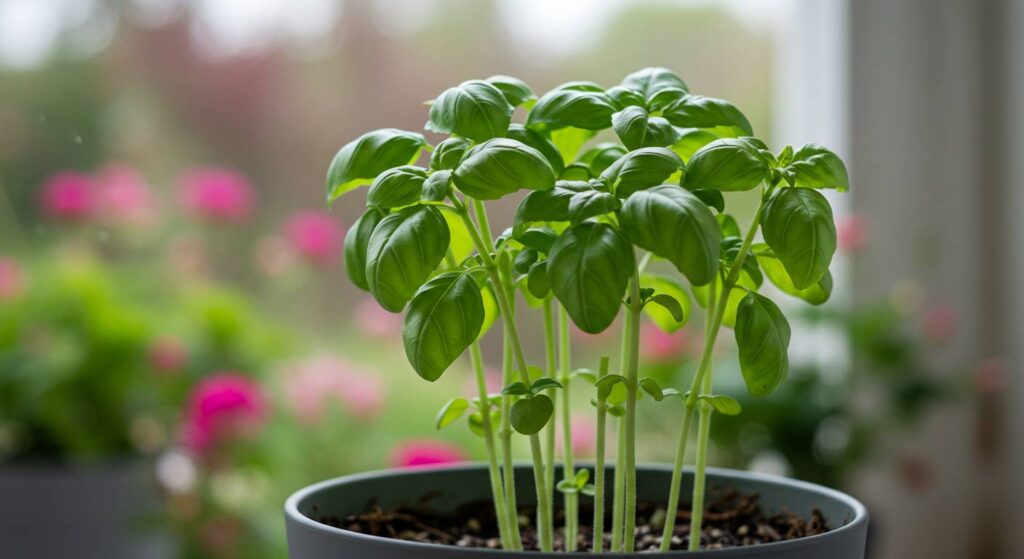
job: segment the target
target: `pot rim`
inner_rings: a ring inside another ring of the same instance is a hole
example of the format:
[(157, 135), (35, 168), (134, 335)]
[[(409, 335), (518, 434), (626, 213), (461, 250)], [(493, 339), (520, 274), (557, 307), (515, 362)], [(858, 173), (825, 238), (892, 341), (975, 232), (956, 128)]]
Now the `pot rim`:
[[(319, 522), (299, 512), (299, 504), (311, 496), (328, 488), (383, 477), (412, 476), (448, 471), (454, 472), (478, 470), (487, 466), (481, 462), (456, 463), (406, 468), (376, 470), (347, 475), (316, 483), (301, 489), (289, 496), (284, 505), (286, 517), (306, 528), (343, 538), (404, 548), (414, 557), (416, 551), (426, 549), (450, 548), (453, 554), (467, 551), (477, 555), (484, 554), (501, 557), (525, 552), (482, 548), (467, 548), (402, 540), (370, 535), (334, 527)], [(756, 551), (780, 548), (784, 547), (793, 550), (813, 545), (823, 538), (829, 538), (858, 529), (870, 519), (867, 508), (855, 498), (842, 492), (820, 485), (776, 475), (721, 468), (709, 468), (705, 469), (710, 477), (733, 479), (741, 478), (780, 485), (799, 490), (808, 491), (842, 503), (854, 511), (853, 518), (841, 526), (826, 533), (791, 540), (748, 546), (717, 549), (702, 549), (698, 552), (724, 557), (738, 557)], [(645, 471), (673, 471), (673, 465), (660, 463), (637, 464), (638, 473)], [(618, 553), (605, 552), (599, 555), (605, 558), (650, 556), (650, 552)], [(594, 557), (598, 555), (591, 552), (556, 552), (558, 556), (575, 557)], [(677, 550), (656, 555), (671, 557), (681, 556), (695, 552)], [(529, 551), (525, 553), (535, 553), (540, 557), (542, 552)], [(516, 463), (517, 468), (524, 465)]]

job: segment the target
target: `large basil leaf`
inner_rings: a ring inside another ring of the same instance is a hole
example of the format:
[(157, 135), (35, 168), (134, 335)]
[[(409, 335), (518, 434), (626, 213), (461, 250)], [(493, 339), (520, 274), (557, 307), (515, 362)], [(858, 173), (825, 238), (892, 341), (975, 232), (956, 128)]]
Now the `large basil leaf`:
[(449, 170), (442, 170), (431, 173), (423, 183), (421, 193), (420, 200), (428, 202), (442, 202), (447, 198), (450, 192), (450, 180), (452, 172)]
[(438, 206), (447, 224), (450, 234), (449, 249), (456, 262), (461, 262), (473, 254), (475, 250), (475, 246), (468, 228), (460, 216), (451, 208), (447, 206)]
[(511, 407), (509, 420), (512, 427), (518, 432), (525, 435), (533, 435), (539, 433), (548, 422), (554, 413), (554, 404), (548, 395), (540, 394), (538, 395), (531, 395), (516, 401)]
[(683, 320), (678, 322), (671, 312), (662, 306), (654, 304), (648, 304), (644, 306), (644, 312), (659, 329), (667, 333), (675, 332), (685, 325), (691, 313), (691, 304), (690, 299), (683, 285), (675, 279), (668, 276), (652, 274), (644, 274), (641, 278), (641, 287), (654, 290), (656, 294), (668, 295), (676, 300), (679, 304), (683, 314)]
[(673, 152), (666, 148), (642, 148), (631, 152), (615, 161), (599, 177), (607, 183), (618, 197), (624, 198), (639, 190), (664, 183), (673, 174), (683, 169), (683, 164), (680, 158)]
[(432, 103), (426, 128), (430, 131), (441, 133), (453, 133), (480, 142), (493, 138), (504, 136), (508, 129), (514, 108), (508, 101), (502, 91), (492, 84), (481, 80), (471, 80), (446, 90)]
[(735, 337), (738, 349), (741, 372), (750, 393), (755, 396), (765, 396), (775, 390), (785, 378), (788, 370), (788, 348), (791, 334), (789, 324), (779, 308), (769, 299), (756, 293), (752, 292), (746, 295), (738, 306), (735, 330)]
[(471, 142), (465, 138), (455, 137), (451, 137), (446, 139), (437, 145), (431, 155), (429, 166), (431, 170), (452, 170), (456, 168), (467, 150), (471, 148)]
[(741, 191), (753, 189), (766, 179), (769, 173), (769, 166), (750, 142), (740, 139), (719, 139), (708, 144), (696, 152), (690, 159), (687, 165), (685, 180), (685, 186), (689, 189), (710, 189), (724, 191)]
[(515, 107), (522, 105), (528, 108), (537, 100), (532, 90), (525, 82), (514, 77), (502, 75), (495, 75), (484, 80), (493, 85), (502, 92), (509, 104)]
[(668, 69), (660, 67), (648, 67), (632, 73), (624, 78), (621, 85), (640, 93), (645, 99), (649, 100), (660, 91), (669, 88), (676, 88), (688, 92), (688, 87), (682, 79)]
[(662, 185), (633, 193), (627, 198), (620, 212), (622, 229), (632, 243), (668, 260), (695, 285), (702, 285), (711, 281), (716, 275), (718, 270), (720, 246), (720, 232), (717, 220), (705, 204), (693, 194), (678, 186), (672, 185)]
[(630, 106), (636, 106), (643, 107), (645, 103), (645, 98), (638, 92), (622, 86), (615, 86), (605, 91), (606, 95), (612, 100), (616, 107), (623, 109)]
[(553, 187), (555, 180), (555, 172), (542, 153), (520, 142), (505, 138), (496, 138), (474, 147), (468, 152), (453, 174), (453, 182), (464, 193), (475, 198), (485, 200), (497, 199), (520, 189), (545, 190)]
[(445, 272), (430, 280), (413, 297), (404, 321), (403, 341), (407, 357), (417, 374), (429, 381), (435, 381), (479, 336), (485, 317), (485, 310), (480, 288), (471, 275), (465, 272)]
[(369, 132), (342, 147), (334, 157), (328, 171), (326, 184), (328, 204), (342, 195), (370, 182), (384, 171), (393, 167), (410, 164), (415, 161), (426, 144), (425, 138), (419, 134), (391, 128)]
[(565, 230), (552, 247), (548, 262), (548, 275), (552, 290), (576, 325), (585, 332), (596, 333), (603, 331), (613, 322), (618, 312), (628, 283), (635, 265), (633, 251), (629, 241), (610, 225), (596, 222), (585, 222)]
[(826, 272), (816, 283), (805, 289), (797, 289), (784, 266), (767, 245), (759, 244), (751, 248), (768, 278), (780, 291), (803, 300), (813, 305), (819, 305), (825, 303), (830, 297), (833, 286), (833, 281), (830, 272)]
[(400, 312), (405, 305), (444, 258), (450, 242), (450, 233), (446, 222), (440, 211), (432, 206), (411, 206), (383, 218), (373, 231), (368, 242), (366, 261), (366, 280), (371, 293), (384, 309), (393, 312)]
[(616, 110), (612, 100), (602, 91), (567, 89), (563, 88), (550, 91), (540, 98), (528, 115), (527, 125), (538, 130), (551, 130), (567, 127), (571, 127), (588, 130), (601, 130), (611, 127), (611, 116)]
[(528, 128), (520, 124), (512, 124), (508, 130), (507, 137), (520, 142), (535, 149), (545, 157), (555, 172), (556, 176), (561, 174), (565, 166), (559, 151), (551, 141), (536, 131)]
[(826, 273), (836, 248), (837, 238), (831, 207), (825, 197), (815, 190), (804, 188), (780, 188), (765, 206), (761, 218), (762, 231), (765, 241), (782, 263), (796, 288), (801, 290), (809, 288), (819, 281)]
[(427, 178), (426, 170), (415, 166), (408, 165), (387, 170), (379, 175), (371, 185), (367, 193), (367, 206), (382, 209), (398, 208), (416, 203), (420, 200), (424, 182)]
[(785, 169), (788, 176), (788, 180), (793, 186), (815, 188), (834, 188), (841, 192), (849, 190), (849, 180), (846, 166), (838, 155), (824, 147), (816, 144), (806, 144), (792, 155), (792, 160)]
[(621, 145), (613, 143), (601, 143), (585, 152), (578, 161), (588, 166), (593, 175), (599, 175), (613, 163), (627, 153), (627, 150)]
[(680, 137), (670, 148), (685, 162), (688, 162), (696, 152), (708, 144), (718, 139), (720, 137), (711, 131), (704, 129), (689, 128), (687, 129), (679, 129)]
[(585, 190), (574, 195), (570, 200), (568, 211), (570, 221), (575, 224), (596, 216), (602, 215), (618, 209), (621, 205), (620, 200), (610, 193), (597, 190)]
[(367, 249), (371, 235), (374, 229), (384, 216), (384, 212), (370, 208), (350, 227), (345, 237), (343, 254), (346, 273), (352, 283), (361, 290), (369, 291), (366, 276)]
[(660, 117), (651, 117), (643, 107), (631, 106), (612, 115), (612, 125), (616, 133), (622, 142), (628, 149), (633, 150), (645, 147), (662, 147), (672, 145), (680, 138), (679, 134), (668, 121)]
[(747, 119), (738, 108), (724, 100), (697, 95), (685, 95), (662, 109), (662, 116), (675, 126), (686, 128), (713, 128), (721, 126), (730, 126), (748, 136), (753, 135), (752, 127)]
[(518, 206), (513, 221), (513, 236), (518, 237), (532, 224), (540, 222), (560, 222), (569, 221), (569, 205), (572, 198), (578, 193), (589, 189), (587, 183), (576, 183), (568, 181), (557, 181), (554, 188), (549, 190), (531, 192), (525, 196)]

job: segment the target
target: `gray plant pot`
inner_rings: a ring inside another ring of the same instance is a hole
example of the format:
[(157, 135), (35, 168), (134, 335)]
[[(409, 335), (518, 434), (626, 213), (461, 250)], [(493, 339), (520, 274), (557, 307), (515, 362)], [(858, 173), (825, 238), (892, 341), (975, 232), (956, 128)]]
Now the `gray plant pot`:
[[(286, 525), (290, 559), (493, 559), (508, 558), (555, 559), (569, 555), (584, 556), (591, 554), (516, 552), (461, 548), (395, 540), (355, 533), (319, 523), (313, 517), (317, 515), (333, 515), (341, 518), (364, 510), (368, 502), (375, 499), (384, 509), (405, 502), (414, 502), (426, 493), (439, 492), (436, 505), (453, 509), (459, 504), (491, 498), (486, 467), (475, 464), (451, 467), (373, 472), (330, 480), (300, 490), (288, 499), (285, 506)], [(825, 534), (789, 541), (748, 547), (692, 552), (675, 551), (660, 556), (694, 559), (864, 559), (868, 519), (867, 509), (852, 497), (824, 487), (779, 477), (728, 470), (710, 469), (708, 487), (732, 487), (744, 492), (760, 494), (762, 504), (772, 511), (784, 508), (806, 516), (815, 507), (821, 510), (834, 530)], [(665, 502), (672, 470), (666, 466), (642, 466), (638, 473), (638, 496), (641, 501)], [(516, 470), (517, 497), (520, 505), (533, 504), (532, 473), (528, 467), (522, 466)], [(604, 554), (605, 559), (650, 557), (650, 554)], [(684, 476), (684, 496), (692, 489), (692, 473)]]
[(149, 470), (143, 462), (127, 461), (121, 463), (85, 468), (76, 468), (60, 465), (0, 466), (0, 557), (8, 558), (85, 559), (164, 559), (173, 556), (173, 547), (167, 534), (156, 529), (154, 522), (160, 512), (156, 488), (150, 480)]

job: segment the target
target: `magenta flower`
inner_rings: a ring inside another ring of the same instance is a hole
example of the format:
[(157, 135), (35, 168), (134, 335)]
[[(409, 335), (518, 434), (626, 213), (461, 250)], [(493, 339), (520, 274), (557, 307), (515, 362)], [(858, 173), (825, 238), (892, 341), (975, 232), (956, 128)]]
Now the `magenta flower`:
[(180, 371), (186, 365), (188, 358), (188, 351), (184, 344), (177, 339), (169, 337), (165, 337), (156, 339), (150, 346), (148, 352), (148, 359), (151, 367), (156, 371), (160, 373), (175, 373)]
[(957, 316), (956, 312), (952, 307), (943, 304), (939, 304), (926, 309), (923, 315), (922, 329), (924, 337), (930, 342), (936, 344), (940, 344), (945, 343), (951, 340), (955, 334), (957, 329)]
[(255, 433), (263, 424), (268, 414), (268, 404), (260, 386), (252, 379), (233, 372), (218, 372), (202, 380), (194, 389), (190, 396), (185, 413), (183, 431), (183, 443), (190, 449), (198, 454), (205, 454), (222, 442), (245, 437)]
[(0, 256), (0, 301), (13, 299), (19, 296), (23, 293), (25, 286), (25, 274), (19, 263), (13, 259)]
[(241, 174), (228, 169), (205, 167), (188, 170), (178, 179), (181, 190), (181, 201), (184, 207), (197, 217), (215, 222), (237, 223), (245, 220), (250, 216), (254, 208), (254, 193), (251, 185)]
[(302, 423), (317, 424), (332, 403), (340, 405), (343, 410), (355, 419), (368, 420), (379, 414), (387, 403), (387, 387), (378, 375), (362, 371), (347, 361), (333, 355), (320, 355), (286, 366), (283, 379), (285, 397), (291, 410)]
[(462, 449), (453, 444), (435, 440), (412, 440), (399, 443), (395, 448), (392, 454), (392, 467), (405, 468), (462, 462), (468, 459)]
[(369, 297), (364, 297), (356, 306), (354, 317), (356, 327), (362, 334), (374, 339), (391, 340), (399, 339), (403, 326), (402, 315), (390, 313), (380, 307), (375, 300)]
[(852, 213), (840, 217), (836, 222), (837, 236), (837, 245), (840, 250), (850, 253), (858, 252), (866, 247), (869, 239), (869, 231), (867, 219), (857, 214)]
[(343, 232), (340, 225), (330, 214), (323, 212), (310, 211), (298, 213), (290, 217), (285, 224), (285, 233), (293, 249), (310, 263), (314, 265), (328, 265), (340, 254), (343, 238)]
[(95, 188), (92, 180), (87, 174), (75, 171), (62, 171), (48, 177), (43, 183), (40, 202), (42, 213), (52, 219), (63, 221), (83, 221), (93, 217), (96, 207)]
[(647, 361), (658, 362), (672, 361), (685, 355), (691, 348), (688, 332), (685, 328), (673, 333), (664, 332), (654, 324), (649, 322), (644, 322), (641, 326), (640, 339), (640, 350), (642, 358)]
[(157, 224), (159, 217), (155, 197), (150, 187), (134, 169), (125, 165), (113, 164), (107, 166), (98, 173), (95, 181), (97, 190), (97, 204), (104, 217), (112, 223), (137, 227), (149, 227)]

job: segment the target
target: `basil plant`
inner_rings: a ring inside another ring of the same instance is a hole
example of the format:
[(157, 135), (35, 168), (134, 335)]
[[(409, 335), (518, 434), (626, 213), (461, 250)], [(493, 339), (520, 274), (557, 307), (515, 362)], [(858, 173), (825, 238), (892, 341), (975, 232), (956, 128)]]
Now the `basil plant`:
[[(713, 391), (712, 350), (722, 327), (733, 329), (743, 378), (753, 396), (770, 395), (786, 378), (791, 327), (777, 304), (761, 291), (766, 279), (780, 292), (816, 305), (828, 300), (833, 285), (829, 267), (837, 243), (831, 208), (821, 189), (848, 190), (847, 170), (838, 155), (817, 144), (774, 151), (755, 135), (743, 112), (727, 101), (692, 93), (682, 79), (665, 68), (646, 68), (610, 88), (586, 81), (567, 82), (537, 98), (528, 85), (507, 75), (467, 81), (443, 91), (431, 104), (425, 130), (448, 136), (434, 146), (420, 133), (395, 129), (372, 131), (343, 146), (330, 165), (326, 182), (328, 203), (367, 184), (366, 211), (348, 232), (343, 253), (348, 277), (389, 312), (404, 313), (403, 344), (413, 370), (426, 381), (436, 381), (467, 349), (478, 386), (476, 399), (453, 398), (437, 415), (438, 429), (465, 418), (485, 444), (500, 540), (504, 549), (523, 549), (512, 472), (514, 436), (528, 437), (537, 497), (536, 527), (541, 550), (554, 549), (553, 503), (556, 489), (565, 501), (564, 549), (575, 552), (579, 544), (579, 498), (594, 498), (594, 552), (605, 550), (605, 494), (612, 494), (610, 551), (633, 551), (635, 522), (637, 402), (644, 393), (655, 401), (679, 401), (683, 411), (662, 544), (668, 550), (677, 514), (684, 457), (694, 426), (697, 446), (691, 534), (700, 534), (710, 422), (714, 413), (739, 414), (739, 403)], [(688, 387), (665, 387), (639, 375), (640, 323), (644, 315), (668, 332), (680, 328), (689, 317), (692, 296), (705, 310), (703, 351)], [(574, 369), (570, 360), (570, 321), (587, 334), (606, 330), (623, 313), (622, 349), (616, 373), (604, 357), (596, 371)], [(577, 469), (573, 461), (569, 407), (571, 383), (588, 387), (597, 418), (597, 460), (593, 470)], [(487, 393), (479, 340), (499, 320), (504, 342), (504, 389), (498, 394)], [(542, 316), (546, 342), (543, 351), (523, 347), (515, 308), (519, 296)], [(748, 192), (759, 199), (752, 221), (744, 228), (727, 211), (727, 196)], [(509, 228), (496, 228), (489, 220), (487, 202), (515, 196), (519, 203)], [(609, 421), (618, 427), (613, 487), (605, 488), (605, 440)], [(563, 430), (563, 478), (555, 481), (555, 429)], [(670, 274), (647, 270), (653, 262)], [(700, 537), (690, 539), (691, 550), (700, 547)]]

